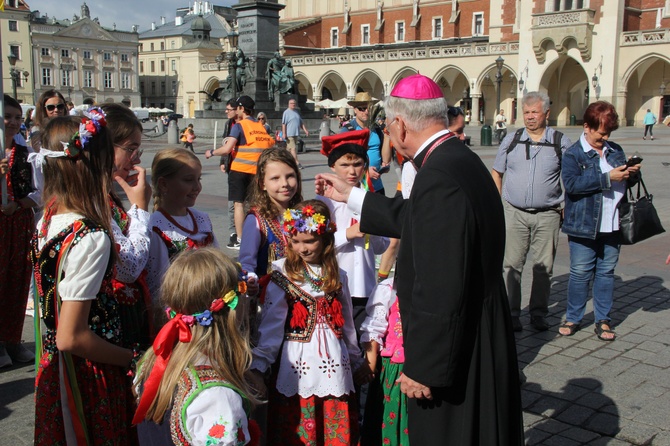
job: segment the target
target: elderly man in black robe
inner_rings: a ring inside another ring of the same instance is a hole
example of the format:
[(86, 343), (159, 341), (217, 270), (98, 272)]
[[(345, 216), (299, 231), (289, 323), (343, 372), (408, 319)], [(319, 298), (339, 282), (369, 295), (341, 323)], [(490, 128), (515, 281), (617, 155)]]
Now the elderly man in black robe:
[(386, 104), (386, 130), (394, 146), (402, 155), (411, 159), (418, 171), (409, 199), (389, 198), (351, 187), (331, 174), (317, 174), (316, 192), (347, 204), (350, 209), (361, 212), (361, 232), (401, 238), (396, 280), (403, 331), (405, 359), (403, 376), (397, 381), (408, 398), (408, 416), (410, 443), (416, 445), (523, 445), (523, 431), (519, 376), (515, 345), (502, 273), (505, 238), (504, 212), (497, 189), (482, 161), (447, 129), (447, 104), (438, 85), (426, 76), (415, 75), (401, 80), (393, 90)]

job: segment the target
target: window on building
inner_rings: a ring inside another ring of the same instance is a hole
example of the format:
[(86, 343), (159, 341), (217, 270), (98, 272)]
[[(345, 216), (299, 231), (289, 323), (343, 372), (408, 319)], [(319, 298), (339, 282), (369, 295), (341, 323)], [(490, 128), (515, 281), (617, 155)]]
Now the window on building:
[(48, 86), (52, 86), (51, 68), (42, 68), (42, 85)]
[(165, 50), (165, 42), (160, 42), (160, 48), (161, 50)]
[(139, 46), (139, 51), (142, 52), (143, 50), (143, 43), (140, 43)]
[(397, 23), (396, 21), (395, 34), (395, 41), (398, 42), (404, 42), (405, 38), (405, 25), (404, 21), (398, 21)]
[(364, 24), (366, 25), (361, 25), (361, 44), (364, 45), (369, 45), (370, 43), (370, 28), (369, 24)]
[(121, 61), (124, 62), (128, 62), (129, 60), (129, 55), (124, 53), (125, 54), (121, 54)]
[(153, 74), (155, 71), (155, 61), (151, 61), (150, 64), (150, 70)]
[(143, 95), (144, 95), (144, 86), (145, 86), (144, 82), (140, 82), (140, 94)]
[(144, 71), (144, 62), (142, 61), (140, 61), (139, 69), (140, 73), (143, 73)]
[(113, 88), (113, 73), (110, 71), (106, 71), (105, 70), (103, 79), (104, 81), (104, 88), (108, 89), (109, 88)]
[(18, 60), (21, 60), (21, 55), (20, 46), (18, 45), (10, 45), (10, 55), (14, 55)]
[(90, 50), (84, 50), (83, 53), (83, 58), (86, 59), (92, 59), (92, 55)]
[(164, 95), (166, 94), (166, 83), (167, 82), (163, 81), (161, 83), (161, 94)]
[(154, 51), (154, 43), (150, 43), (150, 51)]
[(484, 13), (482, 12), (478, 12), (473, 14), (473, 36), (480, 36), (484, 34)]
[(584, 9), (584, 0), (553, 0), (553, 11), (557, 12), (560, 11), (567, 11), (575, 9)]
[(15, 20), (10, 20), (8, 21), (9, 31), (14, 31), (14, 32), (18, 31), (18, 22)]
[(107, 61), (111, 61), (112, 59), (112, 53), (110, 52), (104, 52), (103, 55), (103, 60)]
[(171, 84), (172, 95), (176, 95), (177, 91), (177, 81), (175, 81), (173, 80)]
[(338, 28), (331, 28), (330, 39), (331, 48), (332, 47), (338, 47), (338, 40), (339, 32)]
[(61, 70), (61, 85), (64, 86), (72, 86), (72, 72), (69, 70)]
[(171, 69), (174, 74), (177, 70), (176, 65), (176, 59), (172, 59), (171, 62)]
[(65, 58), (69, 58), (70, 56), (70, 50), (68, 49), (61, 49), (61, 57)]
[(93, 72), (89, 70), (87, 70), (83, 72), (83, 81), (84, 87), (88, 88), (92, 88), (94, 87), (93, 76)]
[(131, 87), (131, 80), (130, 73), (124, 72), (122, 73), (121, 74), (121, 88), (124, 89), (130, 89)]
[(433, 18), (433, 36), (432, 34), (433, 39), (441, 39), (443, 36), (443, 22), (441, 17), (435, 17), (437, 18)]
[(171, 49), (176, 49), (176, 44), (175, 40), (172, 40), (171, 43)]
[(154, 95), (156, 94), (156, 83), (157, 82), (153, 81), (151, 83), (151, 94)]
[(41, 48), (41, 55), (44, 56), (50, 56), (51, 52), (50, 53), (50, 48), (43, 48), (45, 47)]
[(165, 60), (161, 60), (160, 63), (160, 70), (161, 72), (165, 72)]

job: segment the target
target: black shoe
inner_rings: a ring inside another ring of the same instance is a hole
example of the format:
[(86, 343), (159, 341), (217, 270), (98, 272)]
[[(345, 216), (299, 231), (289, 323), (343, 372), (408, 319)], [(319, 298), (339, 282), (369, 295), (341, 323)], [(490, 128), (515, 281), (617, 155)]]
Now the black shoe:
[(231, 234), (230, 236), (229, 242), (226, 246), (230, 249), (239, 250), (240, 248), (240, 242), (238, 239), (237, 234)]
[(519, 332), (523, 331), (523, 328), (521, 323), (519, 317), (512, 317), (512, 323), (513, 331), (515, 332)]
[(547, 331), (549, 327), (545, 320), (546, 319), (542, 316), (531, 316), (531, 319), (530, 323), (533, 328), (538, 331)]

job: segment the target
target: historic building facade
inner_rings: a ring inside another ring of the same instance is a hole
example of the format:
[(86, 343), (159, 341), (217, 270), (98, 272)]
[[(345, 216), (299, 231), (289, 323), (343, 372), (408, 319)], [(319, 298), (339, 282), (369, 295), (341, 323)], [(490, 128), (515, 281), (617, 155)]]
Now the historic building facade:
[[(21, 0), (6, 0), (4, 13), (0, 14), (0, 31), (2, 35), (2, 45), (3, 67), (2, 71), (3, 91), (7, 94), (14, 96), (14, 82), (16, 80), (16, 99), (23, 103), (29, 104), (33, 102), (32, 54), (30, 40), (30, 8), (27, 3)], [(9, 55), (14, 55), (15, 59), (13, 68), (8, 59)], [(12, 67), (14, 71), (14, 80), (11, 75)]]
[(202, 110), (210, 100), (206, 94), (201, 92), (213, 93), (219, 86), (219, 81), (225, 80), (228, 74), (228, 65), (221, 52), (231, 52), (231, 36), (236, 35), (233, 25), (236, 14), (233, 9), (213, 6), (208, 3), (194, 2), (193, 7), (177, 10), (175, 19), (169, 22), (162, 16), (159, 24), (151, 23), (151, 29), (140, 34), (140, 89), (142, 93), (142, 105), (148, 107), (169, 108), (187, 117), (193, 117), (195, 110)]
[(313, 100), (350, 98), (363, 89), (382, 100), (398, 80), (416, 72), (432, 77), (442, 88), (449, 103), (471, 109), (473, 117), (490, 123), (494, 117), (499, 95), (501, 107), (513, 118), (517, 116), (521, 98), (526, 91), (539, 90), (547, 92), (551, 98), (551, 124), (568, 125), (573, 117), (578, 123), (587, 105), (598, 99), (610, 101), (616, 106), (623, 125), (640, 125), (647, 107), (662, 117), (670, 114), (670, 97), (665, 95), (667, 82), (670, 78), (670, 0), (384, 0), (341, 0), (324, 2), (320, 0), (279, 0), (287, 6), (282, 13), (280, 42), (285, 56), (292, 60), (301, 95)]
[(91, 19), (89, 7), (84, 3), (81, 7), (81, 15), (74, 15), (73, 19), (59, 20), (34, 14), (31, 19), (32, 55), (34, 61), (33, 78), (35, 93), (35, 101), (45, 90), (58, 89), (67, 100), (71, 100), (77, 105), (91, 100), (96, 103), (109, 102), (120, 102), (133, 107), (140, 105), (138, 66), (138, 34), (136, 30), (124, 31), (102, 27), (97, 18)]

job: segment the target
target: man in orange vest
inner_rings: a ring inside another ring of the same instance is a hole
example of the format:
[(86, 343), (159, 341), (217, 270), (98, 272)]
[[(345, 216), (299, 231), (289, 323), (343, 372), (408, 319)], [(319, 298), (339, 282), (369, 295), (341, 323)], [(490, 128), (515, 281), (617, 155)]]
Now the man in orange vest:
[(209, 150), (204, 153), (207, 159), (213, 156), (219, 156), (233, 153), (234, 158), (231, 163), (228, 178), (228, 200), (234, 202), (234, 219), (239, 242), (242, 237), (242, 230), (244, 219), (244, 203), (248, 188), (257, 170), (257, 162), (263, 150), (273, 147), (275, 143), (274, 138), (268, 134), (265, 128), (253, 117), (255, 104), (252, 98), (248, 96), (242, 96), (236, 99), (238, 121), (232, 128), (228, 137), (224, 139), (223, 145), (215, 150)]

